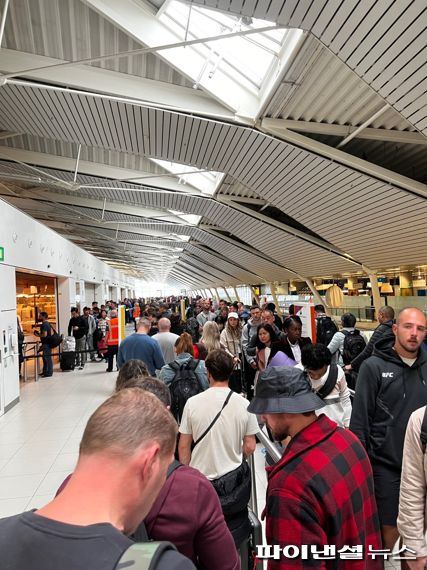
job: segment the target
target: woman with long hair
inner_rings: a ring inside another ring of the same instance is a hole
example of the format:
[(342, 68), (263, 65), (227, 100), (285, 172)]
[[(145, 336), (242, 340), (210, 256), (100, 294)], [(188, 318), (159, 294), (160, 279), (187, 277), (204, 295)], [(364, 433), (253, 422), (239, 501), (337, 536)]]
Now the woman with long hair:
[(280, 339), (271, 324), (260, 324), (257, 330), (256, 353), (256, 357), (258, 370), (258, 374), (268, 367), (279, 366), (296, 366), (296, 361), (288, 356), (285, 351), (286, 349), (286, 345), (284, 341)]
[(241, 363), (241, 353), (242, 351), (241, 346), (242, 324), (237, 313), (230, 312), (225, 326), (220, 335), (221, 344), (226, 347), (228, 351), (232, 354), (235, 361), (235, 367), (229, 381), (229, 388), (240, 394), (242, 392)]
[[(191, 335), (187, 333), (182, 333), (175, 343), (174, 349), (176, 353), (176, 359), (172, 362), (181, 365), (186, 365), (195, 360), (192, 339)], [(204, 361), (200, 359), (194, 370), (195, 373), (203, 390), (207, 389), (209, 385)], [(169, 363), (162, 367), (159, 374), (159, 378), (164, 381), (168, 385), (170, 385), (175, 376), (176, 371), (171, 367)]]

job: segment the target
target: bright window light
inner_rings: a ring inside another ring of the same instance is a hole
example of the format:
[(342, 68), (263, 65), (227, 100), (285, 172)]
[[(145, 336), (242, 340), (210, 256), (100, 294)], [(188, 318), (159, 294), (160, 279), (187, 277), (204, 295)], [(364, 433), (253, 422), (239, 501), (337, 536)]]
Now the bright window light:
[(204, 171), (191, 166), (181, 164), (163, 160), (151, 158), (150, 160), (154, 162), (173, 174), (179, 175), (178, 178), (179, 182), (183, 185), (187, 184), (199, 190), (202, 194), (213, 195), (224, 177), (223, 173), (212, 171)]
[[(299, 30), (280, 29), (268, 31), (187, 46), (178, 49), (174, 55), (175, 65), (179, 62), (179, 53), (183, 62), (179, 67), (194, 80), (194, 88), (200, 86), (218, 97), (238, 113), (249, 115), (256, 115), (264, 89), (281, 71), (285, 62), (289, 60), (303, 32)], [(273, 23), (253, 18), (237, 16), (182, 2), (178, 0), (171, 0), (158, 18), (176, 37), (184, 41), (216, 36), (262, 28), (271, 27)], [(246, 100), (242, 100), (242, 92), (247, 94)]]
[(200, 221), (202, 217), (197, 215), (191, 214), (187, 214), (180, 212), (172, 210), (169, 210), (169, 212), (180, 218), (185, 221), (188, 225), (193, 225), (193, 226), (197, 225)]

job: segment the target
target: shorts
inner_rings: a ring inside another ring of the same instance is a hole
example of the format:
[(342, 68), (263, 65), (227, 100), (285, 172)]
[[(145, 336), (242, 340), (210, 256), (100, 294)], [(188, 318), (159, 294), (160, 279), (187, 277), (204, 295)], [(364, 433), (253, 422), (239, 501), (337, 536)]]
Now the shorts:
[(382, 525), (388, 525), (396, 527), (399, 507), (399, 498), (401, 473), (383, 465), (372, 463), (375, 491), (375, 495), (380, 523)]

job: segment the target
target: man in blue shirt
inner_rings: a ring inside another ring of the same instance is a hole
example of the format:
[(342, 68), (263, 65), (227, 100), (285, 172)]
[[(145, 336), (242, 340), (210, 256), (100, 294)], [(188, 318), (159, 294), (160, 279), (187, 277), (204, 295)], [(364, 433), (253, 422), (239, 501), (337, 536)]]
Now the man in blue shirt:
[(136, 332), (123, 340), (120, 344), (117, 357), (117, 366), (119, 368), (126, 362), (132, 359), (142, 360), (146, 365), (150, 375), (155, 375), (155, 371), (162, 368), (165, 364), (163, 355), (158, 342), (148, 335), (151, 325), (148, 319), (142, 318), (138, 320)]

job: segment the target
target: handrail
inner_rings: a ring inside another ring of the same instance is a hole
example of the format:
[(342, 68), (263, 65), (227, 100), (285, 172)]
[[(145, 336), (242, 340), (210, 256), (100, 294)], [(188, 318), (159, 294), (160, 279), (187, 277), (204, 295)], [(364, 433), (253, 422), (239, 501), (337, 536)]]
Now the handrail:
[(274, 445), (273, 443), (265, 433), (261, 427), (259, 433), (255, 434), (267, 451), (268, 454), (274, 461), (276, 464), (282, 457), (279, 451)]

